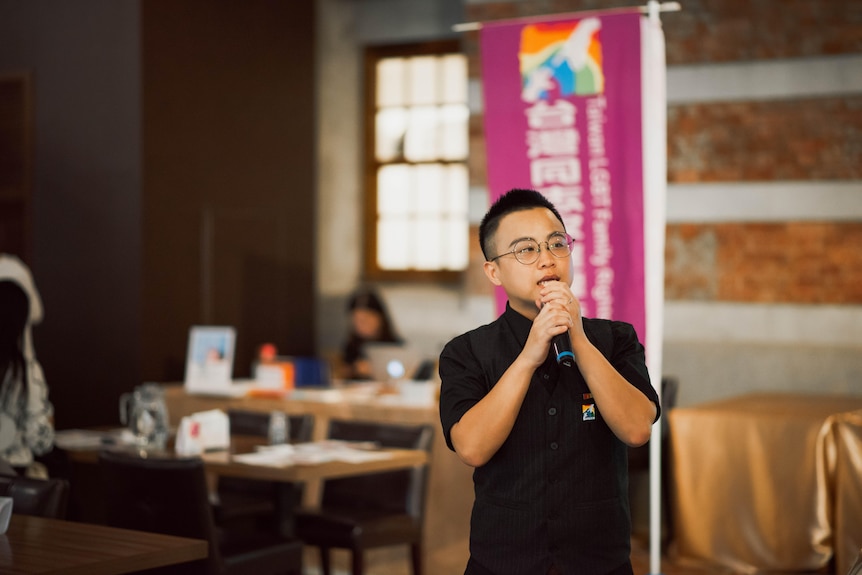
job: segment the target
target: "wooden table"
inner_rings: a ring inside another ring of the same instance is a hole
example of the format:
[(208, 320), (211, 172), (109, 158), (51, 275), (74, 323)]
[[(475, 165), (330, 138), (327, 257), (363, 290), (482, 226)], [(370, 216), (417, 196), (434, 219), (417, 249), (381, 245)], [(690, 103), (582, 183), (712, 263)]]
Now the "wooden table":
[(304, 482), (402, 469), (424, 464), (428, 462), (427, 452), (420, 450), (398, 449), (379, 449), (387, 454), (388, 458), (357, 462), (331, 461), (322, 463), (279, 466), (258, 465), (236, 462), (232, 457), (233, 453), (228, 451), (218, 451), (206, 453), (201, 456), (205, 463), (206, 471), (211, 474), (219, 476), (229, 476), (271, 481)]
[(0, 536), (0, 573), (7, 575), (41, 574), (64, 575), (116, 575), (191, 561), (207, 557), (208, 545), (206, 541), (61, 520), (13, 514), (7, 532)]
[[(374, 451), (387, 454), (385, 458), (356, 462), (334, 461), (310, 464), (294, 464), (281, 466), (261, 465), (245, 463), (234, 460), (234, 455), (252, 452), (256, 446), (266, 444), (263, 438), (251, 436), (232, 436), (230, 449), (207, 452), (200, 455), (205, 464), (207, 474), (213, 476), (228, 476), (271, 481), (306, 482), (407, 468), (428, 463), (428, 454), (422, 450), (381, 448)], [(66, 449), (71, 462), (98, 464), (99, 449)], [(153, 451), (146, 454), (150, 457), (178, 457), (171, 451)], [(137, 449), (132, 447), (115, 446), (107, 449), (137, 453)]]
[[(394, 396), (380, 396), (370, 392), (368, 387), (360, 386), (328, 390), (300, 390), (283, 398), (251, 397), (220, 397), (188, 394), (182, 384), (163, 384), (171, 424), (177, 426), (181, 417), (197, 412), (213, 409), (240, 409), (266, 412), (276, 409), (292, 414), (312, 413), (315, 417), (313, 439), (325, 439), (330, 418), (411, 424), (430, 423), (436, 428), (431, 454), (424, 541), (425, 561), (425, 572), (437, 575), (456, 575), (463, 573), (469, 554), (469, 524), (474, 497), (472, 477), (473, 469), (465, 464), (446, 446), (440, 426), (438, 402), (417, 403), (403, 400)], [(390, 564), (404, 565), (408, 560), (402, 550), (396, 548), (392, 553), (377, 551), (370, 559), (369, 569), (385, 572)], [(314, 503), (317, 492), (312, 480), (305, 489), (306, 503)]]
[(817, 571), (835, 561), (836, 573), (845, 573), (862, 543), (862, 410), (862, 397), (775, 393), (757, 393), (673, 410), (669, 413), (672, 469), (672, 501), (676, 549), (681, 560), (729, 568), (737, 572), (784, 571)]

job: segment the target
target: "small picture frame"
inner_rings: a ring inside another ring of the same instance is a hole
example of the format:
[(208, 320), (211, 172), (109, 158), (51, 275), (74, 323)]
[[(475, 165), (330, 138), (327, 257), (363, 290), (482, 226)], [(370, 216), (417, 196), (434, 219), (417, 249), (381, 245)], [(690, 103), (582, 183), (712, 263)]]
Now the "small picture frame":
[(236, 333), (234, 328), (229, 326), (191, 326), (189, 333), (185, 378), (185, 387), (190, 390), (201, 391), (228, 387), (232, 380)]

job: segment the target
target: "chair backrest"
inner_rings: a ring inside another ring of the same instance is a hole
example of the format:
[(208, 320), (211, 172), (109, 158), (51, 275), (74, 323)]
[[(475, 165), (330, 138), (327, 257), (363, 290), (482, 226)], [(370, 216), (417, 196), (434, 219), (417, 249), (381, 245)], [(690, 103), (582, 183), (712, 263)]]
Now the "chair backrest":
[(221, 562), (202, 459), (197, 458), (183, 459), (175, 458), (142, 458), (135, 454), (107, 451), (102, 451), (99, 456), (100, 469), (102, 474), (107, 523), (111, 526), (206, 540), (210, 548), (209, 558), (210, 572), (217, 573)]
[[(268, 436), (270, 414), (267, 412), (246, 410), (230, 409), (227, 412), (231, 433), (264, 437)], [(313, 414), (288, 415), (289, 425), (289, 440), (293, 443), (310, 441), (313, 433), (314, 419)]]
[(13, 498), (13, 513), (61, 519), (65, 519), (69, 493), (69, 482), (61, 478), (39, 479), (20, 476), (12, 476), (2, 475), (0, 479), (0, 495)]
[(661, 379), (661, 384), (662, 430), (663, 435), (667, 434), (669, 427), (669, 420), (668, 413), (676, 406), (679, 386), (679, 382), (676, 377), (666, 376)]
[[(408, 469), (327, 480), (323, 484), (322, 507), (357, 508), (370, 509), (395, 513), (407, 513), (416, 518), (422, 518), (426, 497), (428, 464)], [(434, 427), (428, 424), (415, 425), (339, 420), (332, 419), (329, 424), (328, 439), (375, 442), (384, 447), (418, 449), (430, 452), (433, 441)]]

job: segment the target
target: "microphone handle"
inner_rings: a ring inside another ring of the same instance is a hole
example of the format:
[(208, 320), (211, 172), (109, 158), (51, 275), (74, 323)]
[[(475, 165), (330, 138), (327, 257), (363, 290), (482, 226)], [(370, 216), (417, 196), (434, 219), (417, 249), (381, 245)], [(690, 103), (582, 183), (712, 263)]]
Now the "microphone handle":
[(554, 355), (558, 364), (570, 368), (575, 366), (575, 358), (569, 334), (566, 332), (555, 336), (552, 340), (552, 344)]

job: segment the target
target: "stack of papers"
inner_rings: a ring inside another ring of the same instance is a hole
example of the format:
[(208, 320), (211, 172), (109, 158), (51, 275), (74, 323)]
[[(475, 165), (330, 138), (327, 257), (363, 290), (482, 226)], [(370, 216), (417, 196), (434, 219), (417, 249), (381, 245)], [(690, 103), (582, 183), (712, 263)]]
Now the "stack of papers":
[(355, 443), (329, 440), (291, 445), (262, 446), (255, 452), (246, 454), (234, 455), (233, 460), (237, 462), (253, 465), (261, 465), (279, 467), (294, 465), (312, 465), (335, 461), (351, 463), (357, 463), (392, 458), (391, 453), (377, 450), (375, 444), (363, 443)]
[(102, 431), (78, 429), (59, 430), (55, 432), (54, 442), (57, 447), (67, 450), (87, 450), (98, 449), (104, 446), (134, 444), (135, 442), (135, 436), (131, 431), (125, 428)]

